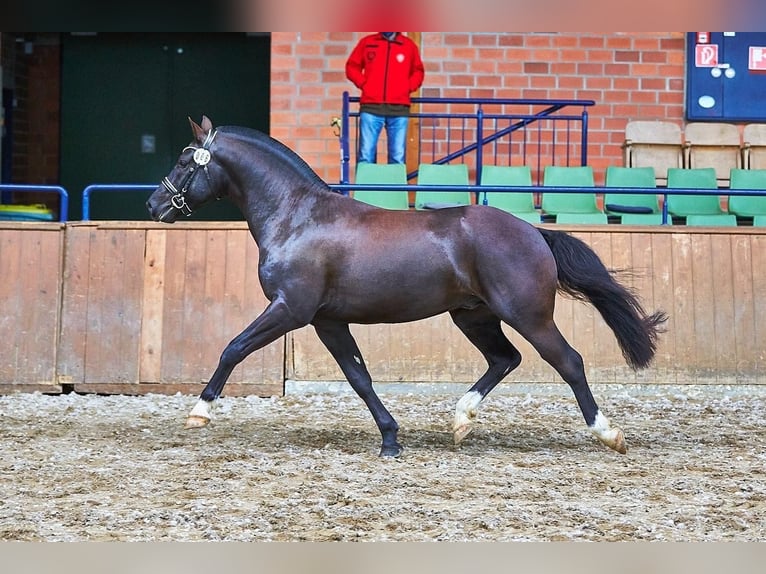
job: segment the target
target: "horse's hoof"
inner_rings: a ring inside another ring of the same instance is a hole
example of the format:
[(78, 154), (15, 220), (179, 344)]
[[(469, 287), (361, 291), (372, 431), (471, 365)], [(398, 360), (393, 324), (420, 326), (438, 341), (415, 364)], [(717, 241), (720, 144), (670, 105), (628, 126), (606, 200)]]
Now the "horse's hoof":
[(471, 433), (473, 429), (472, 425), (468, 424), (464, 424), (455, 428), (453, 432), (454, 440), (454, 445), (459, 445), (463, 439)]
[(627, 447), (623, 431), (621, 429), (617, 429), (618, 431), (614, 439), (613, 444), (608, 444), (612, 449), (621, 454), (627, 454)]
[(206, 426), (211, 420), (208, 418), (196, 415), (191, 415), (187, 417), (187, 419), (184, 428), (187, 429), (198, 428), (202, 428)]
[(398, 458), (401, 454), (403, 449), (398, 443), (394, 445), (390, 446), (383, 445), (381, 449), (379, 456), (382, 457)]

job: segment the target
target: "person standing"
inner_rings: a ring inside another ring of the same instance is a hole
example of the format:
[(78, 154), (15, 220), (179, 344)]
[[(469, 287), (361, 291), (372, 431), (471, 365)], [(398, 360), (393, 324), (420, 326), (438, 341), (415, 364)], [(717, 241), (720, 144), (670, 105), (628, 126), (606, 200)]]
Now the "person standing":
[(386, 129), (388, 144), (388, 163), (405, 163), (406, 136), (411, 103), (410, 94), (421, 87), (424, 77), (424, 68), (417, 45), (409, 38), (398, 32), (380, 32), (363, 37), (357, 44), (347, 60), (345, 69), (347, 78), (361, 91), (360, 101), (358, 162), (376, 163), (378, 141), (382, 128)]

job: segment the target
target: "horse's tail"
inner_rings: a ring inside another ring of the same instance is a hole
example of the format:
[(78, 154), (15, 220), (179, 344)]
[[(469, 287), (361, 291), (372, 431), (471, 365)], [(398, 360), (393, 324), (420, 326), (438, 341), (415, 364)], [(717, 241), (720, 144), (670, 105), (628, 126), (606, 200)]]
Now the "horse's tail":
[(658, 335), (662, 330), (662, 326), (668, 316), (660, 310), (648, 316), (635, 293), (618, 282), (614, 276), (616, 272), (606, 268), (598, 256), (587, 244), (565, 232), (539, 228), (552, 252), (558, 268), (558, 287), (560, 291), (576, 299), (590, 302), (599, 312), (614, 333), (626, 361), (634, 370), (648, 367), (655, 355)]

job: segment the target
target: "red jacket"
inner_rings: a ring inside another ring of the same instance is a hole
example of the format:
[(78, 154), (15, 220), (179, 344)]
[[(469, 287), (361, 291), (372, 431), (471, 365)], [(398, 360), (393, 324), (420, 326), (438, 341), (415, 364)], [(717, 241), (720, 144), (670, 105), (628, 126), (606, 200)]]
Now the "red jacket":
[(424, 67), (417, 46), (411, 39), (399, 33), (393, 41), (386, 40), (380, 32), (362, 38), (351, 53), (346, 64), (346, 77), (361, 90), (360, 104), (393, 104), (410, 105), (410, 94), (420, 87), (424, 78)]

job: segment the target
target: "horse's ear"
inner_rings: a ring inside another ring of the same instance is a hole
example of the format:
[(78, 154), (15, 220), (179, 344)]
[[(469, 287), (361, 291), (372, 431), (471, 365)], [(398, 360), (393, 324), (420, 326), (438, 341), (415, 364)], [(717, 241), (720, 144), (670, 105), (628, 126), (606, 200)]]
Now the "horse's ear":
[(203, 128), (191, 119), (191, 117), (188, 117), (189, 123), (190, 123), (193, 134), (196, 141), (202, 142), (205, 136), (205, 132)]
[(210, 133), (213, 128), (212, 122), (207, 116), (203, 115), (201, 127), (189, 117), (188, 117), (195, 139), (201, 143), (209, 132)]

